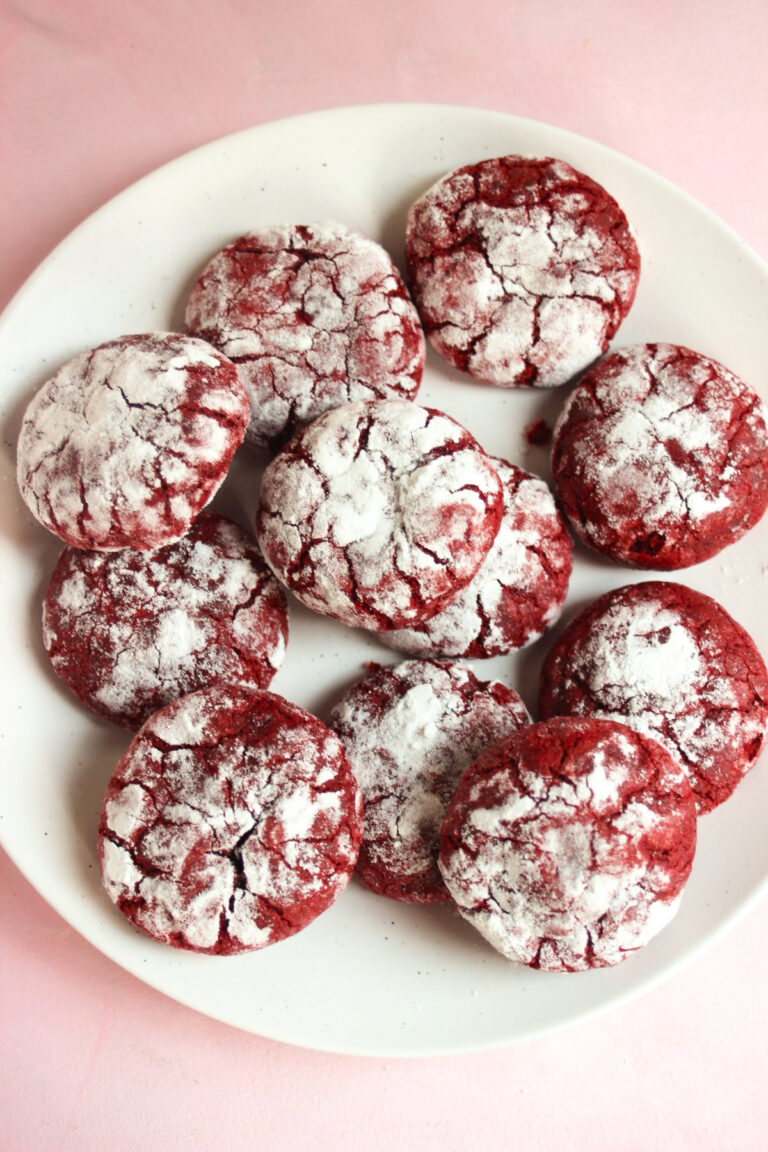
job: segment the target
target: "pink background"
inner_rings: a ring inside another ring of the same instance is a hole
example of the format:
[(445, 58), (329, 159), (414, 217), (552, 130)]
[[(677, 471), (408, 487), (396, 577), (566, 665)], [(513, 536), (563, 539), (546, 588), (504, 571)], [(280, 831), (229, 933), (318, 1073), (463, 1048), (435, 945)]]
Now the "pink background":
[[(136, 0), (122, 5), (97, 0), (0, 0), (0, 141), (4, 254), (0, 275), (2, 307), (48, 250), (97, 205), (152, 168), (216, 136), (281, 116), (343, 104), (420, 100), (472, 105), (529, 116), (590, 136), (654, 168), (712, 208), (768, 259), (768, 142), (768, 6), (761, 0), (617, 0), (612, 5), (584, 0), (390, 0), (374, 6), (363, 0)], [(343, 1058), (295, 1049), (238, 1032), (169, 1001), (107, 961), (54, 914), (0, 852), (0, 1146), (4, 1152), (222, 1148), (371, 1150), (574, 1149), (763, 1149), (768, 1146), (768, 982), (764, 977), (768, 916), (765, 902), (687, 970), (640, 1000), (566, 1032), (501, 1052), (418, 1061)]]

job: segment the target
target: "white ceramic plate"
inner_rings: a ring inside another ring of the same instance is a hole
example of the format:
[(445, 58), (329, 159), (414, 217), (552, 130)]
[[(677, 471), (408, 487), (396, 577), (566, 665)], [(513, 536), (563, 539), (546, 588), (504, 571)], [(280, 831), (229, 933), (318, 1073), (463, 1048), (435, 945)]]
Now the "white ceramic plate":
[[(400, 260), (406, 208), (435, 178), (459, 164), (513, 152), (562, 157), (603, 184), (623, 205), (638, 234), (644, 266), (637, 301), (615, 344), (668, 339), (714, 355), (768, 396), (768, 360), (763, 332), (768, 308), (768, 271), (736, 235), (683, 192), (625, 157), (564, 131), (505, 115), (451, 107), (394, 105), (334, 110), (261, 126), (206, 146), (167, 165), (118, 196), (86, 221), (48, 257), (19, 293), (0, 321), (3, 426), (0, 576), (3, 630), (0, 836), (11, 857), (50, 904), (99, 949), (149, 984), (204, 1013), (258, 1034), (320, 1049), (378, 1055), (445, 1053), (503, 1045), (570, 1022), (636, 994), (688, 959), (756, 899), (768, 881), (768, 765), (758, 765), (725, 806), (700, 821), (700, 845), (680, 916), (648, 949), (615, 969), (565, 976), (532, 972), (504, 961), (449, 909), (400, 906), (352, 884), (333, 908), (298, 936), (260, 953), (233, 958), (195, 956), (157, 945), (128, 926), (99, 889), (95, 847), (98, 808), (107, 779), (129, 736), (85, 713), (58, 684), (48, 667), (39, 636), (40, 599), (59, 547), (26, 513), (15, 490), (13, 457), (22, 412), (31, 394), (61, 363), (82, 349), (122, 333), (179, 327), (186, 293), (203, 263), (220, 246), (257, 224), (333, 218), (378, 239)], [(490, 451), (546, 475), (547, 452), (526, 446), (522, 430), (534, 417), (554, 418), (564, 392), (512, 392), (468, 383), (431, 353), (420, 400), (463, 421)], [(358, 677), (364, 660), (396, 658), (371, 638), (318, 618), (296, 605), (287, 660), (272, 687), (323, 717), (338, 691)], [(683, 574), (684, 581), (721, 601), (768, 652), (768, 519), (728, 552)], [(578, 551), (566, 619), (589, 598), (640, 576)], [(477, 671), (509, 682), (533, 705), (546, 639), (519, 655), (476, 664)], [(256, 499), (253, 465), (241, 454), (234, 467), (229, 506), (245, 515)]]

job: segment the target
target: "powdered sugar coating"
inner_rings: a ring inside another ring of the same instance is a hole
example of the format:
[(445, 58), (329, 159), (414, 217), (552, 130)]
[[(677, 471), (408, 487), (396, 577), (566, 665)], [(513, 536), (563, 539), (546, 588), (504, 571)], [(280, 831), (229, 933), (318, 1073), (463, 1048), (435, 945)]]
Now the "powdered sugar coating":
[(586, 544), (626, 565), (664, 570), (676, 569), (703, 561), (738, 539), (761, 518), (768, 504), (768, 433), (763, 405), (756, 393), (722, 365), (687, 348), (666, 344), (637, 345), (610, 355), (588, 374), (570, 396), (556, 425), (553, 449), (553, 469), (558, 495), (575, 531)]
[(499, 531), (491, 550), (470, 584), (446, 608), (419, 626), (381, 634), (383, 642), (389, 646), (417, 657), (458, 656), (481, 658), (504, 654), (533, 642), (559, 618), (567, 592), (571, 570), (573, 546), (568, 529), (545, 482), (502, 459), (491, 458), (504, 488), (504, 509)]
[(692, 792), (682, 769), (660, 745), (624, 726), (596, 719), (557, 718), (533, 725), (486, 751), (466, 772), (447, 811), (441, 836), (440, 869), (459, 910), (495, 948), (513, 960), (552, 971), (572, 971), (615, 965), (649, 942), (674, 916), (693, 861), (696, 838), (696, 815)]
[(438, 903), (449, 899), (437, 867), (440, 827), (446, 806), (463, 771), (482, 749), (529, 723), (530, 718), (519, 695), (497, 682), (480, 682), (468, 666), (455, 662), (407, 661), (391, 668), (373, 665), (366, 676), (350, 689), (332, 711), (330, 723), (340, 736), (361, 787), (365, 811), (363, 838), (356, 871), (368, 888), (396, 899), (418, 903)]
[(440, 180), (411, 207), (407, 223), (406, 256), (410, 285), (430, 343), (450, 362), (479, 380), (500, 386), (531, 385), (549, 387), (563, 384), (604, 352), (633, 301), (639, 276), (640, 256), (624, 213), (605, 189), (561, 160), (508, 156), (458, 168)]
[(351, 625), (378, 630), (400, 627), (432, 616), (469, 583), (489, 551), (499, 529), (503, 501), (501, 481), (487, 456), (467, 430), (445, 414), (401, 400), (353, 403), (332, 410), (295, 435), (264, 471), (257, 525), (258, 537), (264, 556), (276, 574), (306, 606)]
[(297, 427), (344, 402), (416, 395), (424, 366), (424, 339), (418, 315), (401, 278), (388, 253), (374, 241), (336, 222), (265, 227), (244, 235), (212, 258), (194, 287), (185, 312), (188, 330), (206, 339), (235, 361), (252, 403), (248, 439), (257, 445), (276, 447)]
[(18, 443), (18, 483), (25, 502), (41, 524), (75, 547), (112, 550), (122, 548), (151, 549), (178, 539), (224, 480), (231, 458), (244, 437), (248, 416), (248, 400), (234, 365), (204, 341), (172, 333), (123, 336), (73, 358), (39, 390), (27, 408)]
[(130, 550), (106, 552), (68, 548), (60, 555), (43, 606), (43, 640), (56, 673), (87, 706), (106, 718), (134, 728), (168, 702), (214, 682), (243, 682), (266, 689), (283, 660), (288, 633), (286, 597), (264, 562), (257, 546), (235, 524), (210, 513), (202, 513), (182, 540), (146, 554)]
[(576, 616), (555, 644), (543, 667), (540, 692), (540, 711), (543, 717), (559, 714), (594, 716), (620, 721), (661, 742), (684, 767), (690, 779), (699, 811), (707, 812), (725, 800), (759, 757), (768, 724), (768, 673), (754, 642), (720, 605), (704, 594), (671, 582), (651, 581), (610, 591)]
[(102, 807), (99, 836), (102, 876), (108, 895), (129, 920), (158, 941), (198, 952), (231, 954), (265, 947), (299, 931), (334, 901), (348, 882), (358, 851), (362, 820), (361, 797), (339, 739), (314, 717), (276, 695), (244, 687), (215, 686), (176, 701), (154, 715), (134, 739), (113, 773)]

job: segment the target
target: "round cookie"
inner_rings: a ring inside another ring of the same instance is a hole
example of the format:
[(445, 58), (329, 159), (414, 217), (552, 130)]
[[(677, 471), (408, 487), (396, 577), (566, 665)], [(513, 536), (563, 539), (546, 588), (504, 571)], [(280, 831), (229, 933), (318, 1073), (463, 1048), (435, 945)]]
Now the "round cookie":
[(498, 656), (532, 643), (559, 617), (567, 592), (571, 570), (573, 545), (568, 529), (545, 482), (502, 459), (491, 458), (504, 487), (504, 509), (500, 528), (491, 550), (472, 581), (448, 607), (418, 626), (383, 633), (381, 639), (389, 646), (418, 657), (455, 656), (478, 658)]
[(307, 607), (353, 626), (382, 631), (420, 622), (439, 611), (468, 584), (487, 555), (500, 527), (503, 502), (502, 485), (492, 463), (468, 431), (447, 415), (405, 400), (358, 402), (331, 410), (297, 433), (268, 466), (264, 474), (257, 523), (258, 538), (265, 558), (279, 578)]
[(601, 717), (622, 722), (662, 743), (688, 773), (700, 813), (707, 812), (724, 801), (759, 757), (768, 725), (768, 676), (763, 659), (746, 631), (712, 598), (684, 586), (668, 582), (650, 581), (610, 591), (578, 614), (559, 637), (542, 668), (539, 703), (542, 717), (564, 714)]
[(648, 942), (674, 917), (693, 862), (696, 839), (696, 812), (691, 790), (683, 771), (663, 747), (621, 724), (590, 718), (557, 718), (533, 725), (486, 750), (466, 771), (446, 812), (441, 835), (440, 870), (461, 914), (503, 955), (532, 967), (563, 972), (616, 965)]
[(75, 695), (96, 713), (127, 727), (136, 727), (169, 701), (216, 682), (241, 682), (266, 689), (283, 660), (288, 633), (286, 597), (264, 562), (257, 545), (234, 524), (217, 515), (202, 513), (182, 540), (151, 552), (64, 549), (54, 570), (43, 606), (43, 640), (55, 671)]
[(406, 255), (409, 283), (430, 343), (447, 361), (475, 378), (494, 385), (551, 387), (563, 384), (604, 353), (635, 297), (640, 267), (639, 252), (624, 212), (602, 186), (559, 159), (508, 156), (461, 167), (442, 178), (411, 207), (407, 223)]
[(558, 496), (575, 532), (585, 544), (625, 565), (658, 570), (678, 569), (704, 561), (738, 539), (761, 518), (768, 504), (768, 433), (762, 402), (755, 392), (721, 364), (686, 348), (668, 344), (645, 344), (624, 349), (606, 358), (584, 378), (566, 403), (555, 429), (552, 462)]
[(230, 462), (246, 431), (249, 402), (234, 365), (204, 341), (172, 333), (123, 336), (75, 357), (38, 391), (26, 411), (18, 443), (18, 481), (22, 496), (36, 519), (66, 542), (79, 548), (149, 550), (179, 539), (223, 482)]
[(333, 710), (330, 723), (340, 736), (361, 787), (365, 812), (362, 842), (356, 870), (363, 883), (373, 891), (398, 900), (423, 904), (444, 902), (450, 900), (437, 868), (440, 826), (446, 806), (463, 771), (482, 749), (531, 722), (520, 696), (498, 682), (479, 681), (468, 666), (452, 662), (407, 661), (394, 667), (370, 666), (370, 672), (347, 692)]
[(313, 716), (276, 695), (243, 686), (216, 685), (177, 700), (155, 714), (138, 733), (119, 762), (107, 788), (100, 819), (99, 850), (103, 883), (112, 901), (133, 924), (160, 942), (197, 952), (232, 954), (262, 948), (297, 933), (331, 905), (348, 882), (358, 852), (362, 822), (360, 793), (339, 739)]
[(352, 401), (414, 396), (420, 384), (424, 365), (424, 338), (419, 317), (389, 253), (372, 240), (332, 221), (311, 224), (264, 227), (241, 237), (213, 257), (194, 286), (186, 310), (187, 329), (209, 341), (234, 360), (252, 401), (248, 440), (257, 445), (277, 448), (296, 428), (339, 404)]

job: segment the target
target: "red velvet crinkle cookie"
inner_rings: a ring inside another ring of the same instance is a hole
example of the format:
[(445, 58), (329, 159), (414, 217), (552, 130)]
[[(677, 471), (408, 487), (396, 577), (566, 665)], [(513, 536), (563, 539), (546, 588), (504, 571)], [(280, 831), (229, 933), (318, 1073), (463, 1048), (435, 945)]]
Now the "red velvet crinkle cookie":
[(530, 722), (520, 696), (498, 682), (479, 681), (468, 666), (454, 662), (407, 661), (392, 668), (373, 665), (367, 676), (349, 690), (332, 712), (331, 726), (339, 733), (362, 790), (365, 811), (363, 837), (356, 873), (371, 890), (394, 899), (423, 904), (450, 900), (437, 868), (440, 826), (446, 806), (464, 769), (484, 748)]
[(381, 634), (386, 645), (419, 657), (441, 656), (490, 657), (516, 650), (536, 640), (559, 617), (566, 596), (571, 571), (573, 547), (571, 537), (550, 491), (544, 481), (503, 460), (491, 458), (504, 487), (504, 510), (499, 531), (490, 552), (470, 584), (442, 611), (416, 627)]
[(532, 967), (563, 972), (616, 965), (648, 942), (674, 917), (693, 862), (696, 839), (696, 810), (690, 786), (681, 768), (661, 745), (620, 724), (597, 719), (557, 718), (533, 725), (488, 749), (467, 769), (446, 812), (441, 835), (440, 870), (461, 914), (502, 954)]
[(768, 674), (763, 660), (749, 634), (712, 598), (676, 583), (650, 581), (610, 591), (576, 616), (556, 642), (543, 666), (539, 702), (542, 717), (564, 714), (601, 717), (622, 722), (663, 743), (688, 773), (700, 813), (722, 804), (759, 757), (768, 725)]
[(552, 463), (558, 496), (575, 531), (584, 543), (622, 564), (667, 571), (704, 561), (738, 539), (760, 519), (768, 504), (768, 433), (763, 405), (756, 393), (722, 365), (686, 348), (668, 344), (646, 344), (623, 349), (606, 358), (584, 378), (568, 399), (555, 429)]
[(440, 180), (412, 206), (407, 222), (406, 257), (410, 285), (430, 343), (453, 365), (481, 381), (496, 385), (549, 387), (563, 384), (604, 352), (633, 302), (639, 277), (640, 255), (625, 215), (614, 199), (597, 183), (559, 159), (508, 156), (458, 168)]
[(175, 698), (216, 682), (241, 682), (266, 689), (283, 660), (288, 632), (286, 597), (264, 562), (257, 546), (234, 524), (217, 515), (202, 513), (182, 540), (149, 553), (130, 550), (106, 552), (68, 548), (61, 555), (51, 579), (43, 609), (43, 640), (56, 673), (86, 705), (107, 719), (135, 728), (155, 711)]
[(99, 844), (102, 878), (110, 898), (134, 925), (161, 942), (198, 952), (232, 954), (266, 947), (298, 932), (332, 904), (350, 879), (359, 846), (363, 819), (360, 793), (339, 739), (315, 717), (274, 694), (240, 686), (217, 685), (179, 699), (155, 714), (135, 737), (114, 771), (101, 811)]
[(259, 542), (265, 557), (280, 580), (308, 607), (348, 624), (381, 631), (420, 622), (441, 609), (468, 584), (487, 555), (499, 530), (503, 503), (502, 484), (489, 458), (466, 429), (445, 414), (402, 400), (353, 403), (331, 410), (297, 433), (268, 466), (264, 475), (257, 524)]
[(40, 389), (27, 408), (18, 442), (18, 483), (26, 504), (44, 526), (75, 547), (112, 550), (128, 547), (146, 551), (179, 539), (224, 480), (234, 452), (244, 438), (249, 409), (248, 399), (234, 365), (204, 341), (172, 333), (124, 336), (75, 357)]
[(234, 359), (252, 401), (248, 439), (256, 445), (278, 447), (299, 425), (344, 402), (414, 396), (420, 384), (424, 365), (424, 338), (418, 315), (392, 259), (380, 245), (336, 222), (266, 227), (243, 236), (214, 256), (193, 288), (186, 311), (186, 326)]

